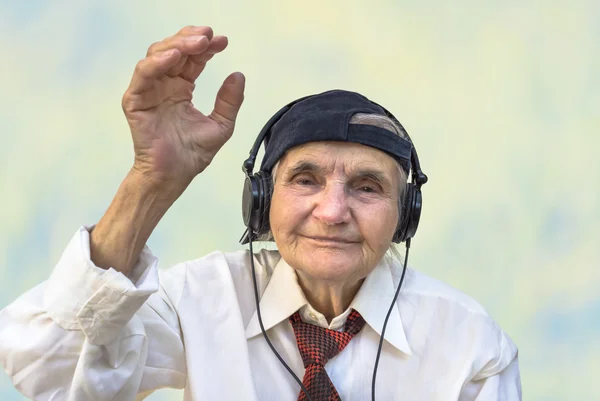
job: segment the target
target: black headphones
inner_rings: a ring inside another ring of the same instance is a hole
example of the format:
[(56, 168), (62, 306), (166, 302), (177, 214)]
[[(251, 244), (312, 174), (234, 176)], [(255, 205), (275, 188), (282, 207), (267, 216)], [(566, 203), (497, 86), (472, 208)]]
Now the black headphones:
[[(266, 137), (270, 135), (271, 130), (274, 125), (293, 105), (315, 95), (309, 95), (296, 100), (286, 105), (273, 116), (269, 120), (260, 132), (250, 152), (249, 158), (243, 162), (242, 169), (246, 176), (243, 188), (242, 199), (242, 213), (244, 224), (247, 228), (240, 241), (243, 244), (247, 243), (249, 238), (253, 241), (262, 235), (267, 234), (270, 228), (269, 219), (270, 200), (273, 192), (271, 174), (261, 171), (253, 173), (254, 166), (259, 149)], [(396, 243), (400, 243), (410, 240), (416, 233), (420, 218), (422, 206), (422, 199), (421, 186), (427, 182), (427, 177), (422, 171), (414, 144), (411, 148), (410, 162), (411, 166), (411, 181), (406, 183), (404, 202), (400, 211), (400, 218), (392, 240)], [(400, 123), (387, 109), (370, 100), (375, 105), (381, 107), (389, 118), (399, 125), (406, 134), (404, 128)]]

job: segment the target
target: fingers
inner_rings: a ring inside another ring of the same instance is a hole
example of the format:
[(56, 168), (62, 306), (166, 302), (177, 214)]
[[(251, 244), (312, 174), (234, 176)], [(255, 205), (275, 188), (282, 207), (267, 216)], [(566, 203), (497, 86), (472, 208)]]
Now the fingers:
[(191, 55), (187, 58), (182, 58), (179, 62), (177, 66), (169, 70), (168, 75), (174, 74), (180, 75), (189, 82), (194, 82), (203, 71), (208, 61), (216, 54), (224, 50), (228, 44), (228, 39), (224, 36), (215, 36), (211, 41), (207, 50), (199, 54)]
[[(171, 77), (180, 76), (193, 84), (204, 69), (207, 62), (217, 53), (221, 52), (227, 47), (228, 41), (225, 36), (214, 36), (213, 28), (207, 27), (187, 26), (174, 35), (151, 45), (148, 49), (146, 58), (139, 63), (144, 64), (155, 65), (157, 74), (151, 74), (150, 77), (157, 78), (161, 75), (167, 75)], [(177, 49), (181, 55), (175, 64), (169, 63), (169, 68), (165, 69), (161, 67), (165, 64), (148, 62), (148, 59), (158, 61), (155, 56), (160, 57), (166, 52), (172, 49)], [(144, 85), (136, 85), (136, 92), (149, 89), (150, 81), (144, 84), (134, 77), (135, 83)]]
[(211, 39), (208, 49), (203, 52), (199, 54), (190, 55), (190, 58), (195, 62), (199, 64), (205, 62), (209, 60), (216, 54), (222, 51), (227, 47), (228, 43), (228, 38), (225, 36), (216, 36)]
[(229, 129), (233, 129), (238, 112), (244, 99), (245, 77), (241, 72), (234, 72), (227, 77), (218, 92), (215, 102), (215, 106), (209, 117)]
[[(138, 95), (152, 90), (161, 78), (180, 77), (192, 85), (205, 68), (207, 62), (216, 54), (224, 50), (228, 44), (226, 36), (215, 36), (211, 27), (205, 27), (187, 26), (174, 35), (151, 45), (148, 49), (146, 58), (138, 62), (126, 95)], [(230, 94), (239, 91), (243, 99), (243, 74), (239, 82), (234, 78), (232, 83), (226, 85), (236, 87), (241, 85), (241, 89), (237, 89), (232, 92), (226, 88), (223, 97), (227, 99), (238, 96)]]
[[(186, 26), (174, 35), (151, 45), (148, 49), (146, 58), (138, 62), (129, 89), (130, 94), (139, 94), (152, 89), (154, 80), (164, 75), (173, 76), (181, 75), (185, 79), (193, 83), (203, 70), (208, 60), (227, 46), (227, 38), (223, 36), (215, 36), (211, 27)], [(191, 57), (191, 62), (187, 60)]]
[[(148, 48), (147, 56), (173, 48), (177, 48), (185, 54), (193, 54), (194, 50), (198, 50), (195, 47), (196, 43), (202, 36), (206, 37), (208, 41), (212, 40), (214, 34), (212, 28), (208, 27), (203, 27), (187, 26), (174, 35), (171, 36), (153, 44)], [(187, 53), (187, 49), (191, 51), (191, 53)]]
[[(227, 38), (223, 36), (214, 37), (213, 29), (209, 27), (200, 27), (188, 26), (179, 31), (178, 33), (159, 42), (152, 44), (147, 51), (147, 57), (174, 48), (178, 49), (183, 55), (178, 64), (168, 71), (168, 76), (176, 76), (181, 74), (183, 70), (188, 70), (188, 56), (197, 64), (202, 64), (207, 62), (215, 54), (223, 50), (227, 45)], [(193, 82), (204, 67), (203, 65), (199, 70), (196, 76), (192, 79), (184, 78)], [(207, 46), (204, 38), (208, 39), (208, 48)], [(199, 68), (193, 68), (195, 71)]]
[(178, 63), (182, 56), (181, 52), (177, 49), (172, 49), (157, 53), (138, 62), (135, 69), (128, 91), (131, 95), (140, 94), (153, 88), (156, 79), (165, 74), (167, 71)]

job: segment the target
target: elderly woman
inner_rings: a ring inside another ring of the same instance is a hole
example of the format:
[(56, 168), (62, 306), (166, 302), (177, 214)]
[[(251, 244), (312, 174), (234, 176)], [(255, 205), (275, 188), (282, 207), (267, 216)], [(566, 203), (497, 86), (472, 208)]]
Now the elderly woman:
[[(135, 155), (133, 166), (104, 216), (95, 226), (79, 228), (48, 280), (28, 292), (0, 312), (0, 360), (18, 390), (36, 400), (139, 400), (161, 387), (185, 388), (185, 400), (328, 400), (365, 401), (376, 392), (378, 400), (520, 400), (521, 393), (516, 346), (477, 303), (464, 294), (410, 269), (386, 253), (393, 242), (407, 238), (397, 233), (406, 211), (403, 204), (413, 149), (403, 129), (384, 109), (359, 94), (335, 90), (296, 101), (272, 122), (260, 174), (252, 175), (253, 161), (248, 165), (245, 206), (249, 240), (269, 237), (275, 241), (278, 251), (214, 253), (158, 273), (157, 260), (145, 245), (155, 226), (196, 175), (202, 172), (231, 135), (243, 99), (244, 75), (233, 72), (220, 87), (213, 112), (206, 116), (192, 106), (194, 83), (210, 58), (227, 47), (227, 39), (206, 27), (186, 27), (175, 35), (150, 46), (146, 58), (139, 62), (122, 103), (132, 133)], [(376, 382), (373, 376), (376, 359), (379, 367)], [(401, 283), (403, 287), (396, 301), (395, 292)]]

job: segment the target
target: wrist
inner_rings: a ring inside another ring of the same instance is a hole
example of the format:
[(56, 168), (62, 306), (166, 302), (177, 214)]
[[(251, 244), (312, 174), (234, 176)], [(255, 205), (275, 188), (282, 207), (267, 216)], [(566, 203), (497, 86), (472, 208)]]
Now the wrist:
[(135, 188), (140, 194), (155, 200), (159, 203), (163, 203), (172, 204), (185, 190), (191, 182), (191, 179), (182, 179), (176, 180), (172, 178), (148, 172), (147, 169), (142, 168), (134, 163), (122, 184), (126, 185), (131, 188)]
[(90, 238), (91, 258), (95, 265), (106, 269), (110, 267), (127, 274), (136, 262), (143, 247), (161, 219), (178, 197), (182, 191), (169, 188), (132, 169), (123, 181), (108, 209), (91, 233)]

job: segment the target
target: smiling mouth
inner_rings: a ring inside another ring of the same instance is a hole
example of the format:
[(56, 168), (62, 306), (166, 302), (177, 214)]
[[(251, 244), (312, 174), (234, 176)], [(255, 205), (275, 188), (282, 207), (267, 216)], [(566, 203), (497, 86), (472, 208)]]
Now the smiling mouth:
[(306, 236), (305, 238), (320, 244), (328, 246), (343, 246), (354, 245), (358, 243), (358, 241), (354, 241), (342, 238), (334, 237), (318, 237)]

